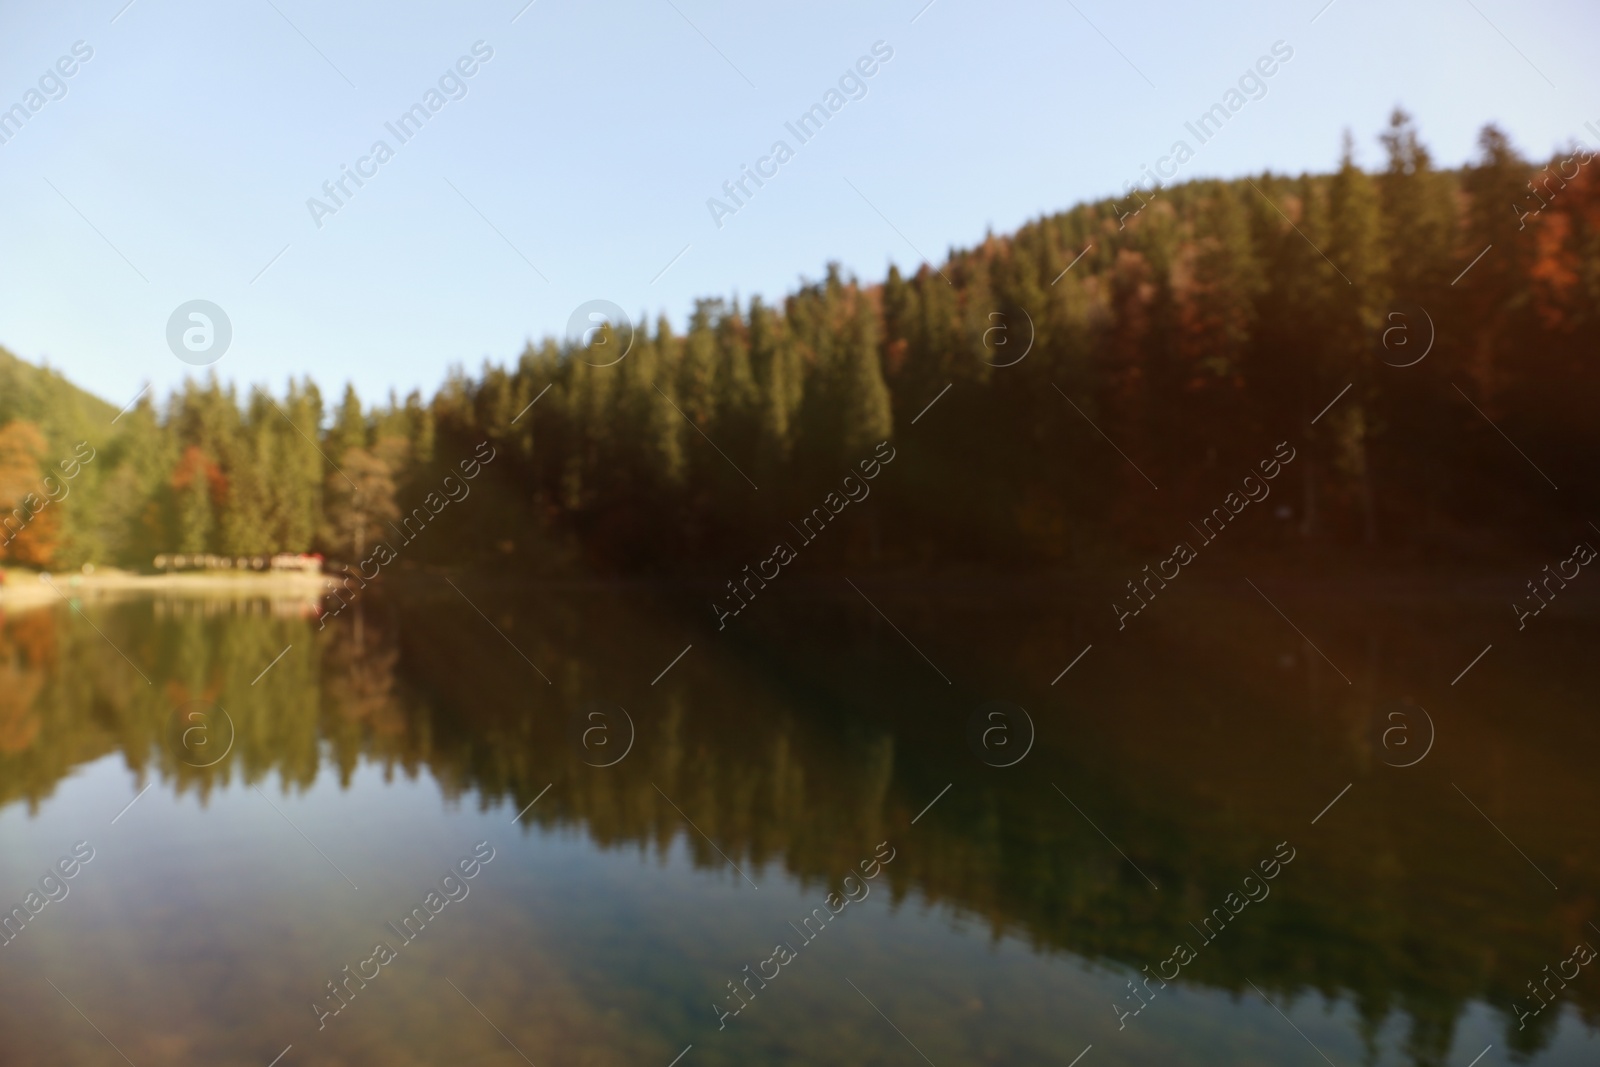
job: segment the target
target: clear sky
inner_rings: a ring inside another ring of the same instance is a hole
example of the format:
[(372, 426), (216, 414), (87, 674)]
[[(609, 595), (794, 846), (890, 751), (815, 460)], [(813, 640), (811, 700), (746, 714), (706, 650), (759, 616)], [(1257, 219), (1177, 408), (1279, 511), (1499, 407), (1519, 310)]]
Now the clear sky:
[[(51, 365), (120, 407), (148, 380), (161, 392), (194, 371), (168, 348), (168, 318), (187, 300), (208, 299), (226, 311), (234, 336), (216, 370), (224, 379), (272, 384), (309, 371), (329, 392), (352, 380), (365, 397), (438, 385), (450, 364), (513, 361), (527, 338), (562, 334), (577, 306), (597, 298), (681, 324), (696, 296), (779, 296), (835, 259), (867, 281), (946, 252), (1087, 199), (1113, 195), (1172, 146), (1278, 40), (1294, 53), (1182, 170), (1183, 177), (1329, 169), (1348, 127), (1365, 165), (1380, 160), (1376, 137), (1397, 102), (1413, 113), (1441, 166), (1471, 159), (1478, 128), (1497, 121), (1527, 155), (1541, 156), (1600, 127), (1600, 6), (1524, 0), (1307, 0), (1194, 4), (884, 0), (741, 4), (699, 0), (466, 0), (451, 3), (279, 0), (68, 0), (49, 4), (0, 3), (0, 108), (22, 105), (0, 144), (0, 346)], [(853, 95), (806, 144), (785, 129), (874, 50), (893, 54), (845, 89)], [(793, 151), (735, 212), (716, 219), (706, 205), (781, 140)], [(436, 111), (404, 142), (386, 127), (445, 78)], [(330, 214), (307, 207), (345, 167), (370, 173)], [(393, 158), (370, 156), (381, 139)]]

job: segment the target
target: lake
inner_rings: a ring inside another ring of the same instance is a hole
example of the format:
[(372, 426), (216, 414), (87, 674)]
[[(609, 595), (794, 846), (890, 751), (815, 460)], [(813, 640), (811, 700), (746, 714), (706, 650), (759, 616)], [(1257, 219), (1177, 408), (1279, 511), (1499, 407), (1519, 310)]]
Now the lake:
[(26, 1064), (388, 1065), (1017, 1064), (1594, 1064), (1600, 980), (1579, 945), (1598, 944), (1595, 607), (1574, 597), (1516, 629), (1516, 576), (1322, 578), (1217, 568), (1174, 587), (1118, 631), (1101, 582), (1044, 576), (926, 580), (799, 574), (765, 594), (723, 631), (689, 586), (418, 577), (366, 595), (325, 627), (295, 601), (147, 597), (13, 613), (0, 626), (0, 907), (15, 909), (0, 955), (0, 1062)]

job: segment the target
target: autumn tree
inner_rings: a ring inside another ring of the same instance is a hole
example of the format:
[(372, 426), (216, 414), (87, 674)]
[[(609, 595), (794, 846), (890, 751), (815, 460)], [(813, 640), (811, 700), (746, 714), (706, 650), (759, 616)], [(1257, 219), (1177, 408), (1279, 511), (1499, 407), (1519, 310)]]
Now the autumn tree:
[(399, 512), (395, 497), (395, 467), (404, 460), (406, 442), (399, 438), (387, 438), (376, 448), (351, 447), (343, 453), (338, 467), (327, 475), (324, 489), (331, 541), (342, 549), (348, 545), (352, 560), (364, 560), (368, 544), (385, 536), (384, 524), (398, 518)]
[(189, 445), (184, 451), (172, 474), (170, 484), (176, 507), (176, 550), (187, 555), (213, 551), (216, 522), (216, 507), (226, 498), (227, 481), (219, 465), (198, 445)]
[(0, 428), (0, 558), (42, 568), (51, 565), (59, 538), (60, 507), (52, 504), (52, 497), (70, 489), (44, 462), (47, 446), (43, 435), (34, 423), (18, 419)]

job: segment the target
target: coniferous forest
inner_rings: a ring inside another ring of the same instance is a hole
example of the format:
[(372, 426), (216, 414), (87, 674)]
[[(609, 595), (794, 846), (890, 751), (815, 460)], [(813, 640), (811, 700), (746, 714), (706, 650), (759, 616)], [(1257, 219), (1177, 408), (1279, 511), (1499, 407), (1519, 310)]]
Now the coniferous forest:
[(448, 532), (418, 540), (416, 559), (569, 557), (628, 571), (765, 550), (887, 439), (907, 455), (874, 482), (871, 518), (818, 540), (821, 555), (886, 564), (1075, 562), (1108, 546), (1165, 547), (1174, 529), (1207, 514), (1282, 441), (1294, 450), (1262, 519), (1229, 536), (1242, 545), (1307, 544), (1471, 556), (1580, 525), (1597, 478), (1592, 416), (1580, 401), (1600, 380), (1593, 358), (1600, 293), (1600, 188), (1584, 151), (1531, 162), (1493, 125), (1480, 132), (1477, 158), (1456, 171), (1437, 168), (1410, 117), (1397, 110), (1381, 140), (1382, 169), (1360, 169), (1348, 142), (1335, 173), (1196, 181), (1072, 208), (905, 274), (865, 283), (835, 268), (779, 301), (702, 299), (681, 334), (665, 318), (637, 324), (625, 358), (611, 362), (627, 338), (604, 332), (588, 351), (552, 340), (529, 344), (513, 365), (453, 372), (437, 392), (372, 404), (298, 380), (281, 392), (196, 381), (162, 401), (146, 396), (123, 415), (51, 373), (0, 353), (0, 509), (29, 519), (3, 550), (7, 563), (46, 567), (94, 562), (146, 568), (163, 552), (244, 556), (313, 551), (353, 560), (487, 441), (496, 457), (471, 491), (495, 494), (496, 507), (452, 506)]

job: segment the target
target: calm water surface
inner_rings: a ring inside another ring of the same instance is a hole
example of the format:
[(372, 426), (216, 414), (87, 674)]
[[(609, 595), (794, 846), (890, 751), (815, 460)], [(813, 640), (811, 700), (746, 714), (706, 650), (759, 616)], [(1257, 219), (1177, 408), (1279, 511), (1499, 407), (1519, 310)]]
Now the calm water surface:
[[(353, 607), (321, 631), (302, 604), (154, 599), (11, 614), (0, 629), (0, 905), (39, 908), (0, 951), (0, 1062), (8, 1064), (347, 1064), (637, 1064), (799, 1064), (1071, 1064), (1175, 1064), (1457, 1064), (1580, 1064), (1600, 1057), (1600, 961), (1553, 980), (1580, 942), (1599, 945), (1594, 622), (1579, 604), (1518, 635), (1492, 578), (1406, 589), (1258, 578), (1316, 649), (1241, 583), (1183, 589), (1116, 634), (1104, 604), (1058, 583), (863, 583), (892, 626), (839, 578), (773, 593), (720, 635), (649, 590), (584, 586), (508, 588), (460, 578), (483, 616), (441, 581)], [(71, 879), (44, 877), (82, 841)], [(1495, 648), (1455, 685), (1450, 680), (1485, 644)], [(440, 882), (464, 858), (473, 877)]]

